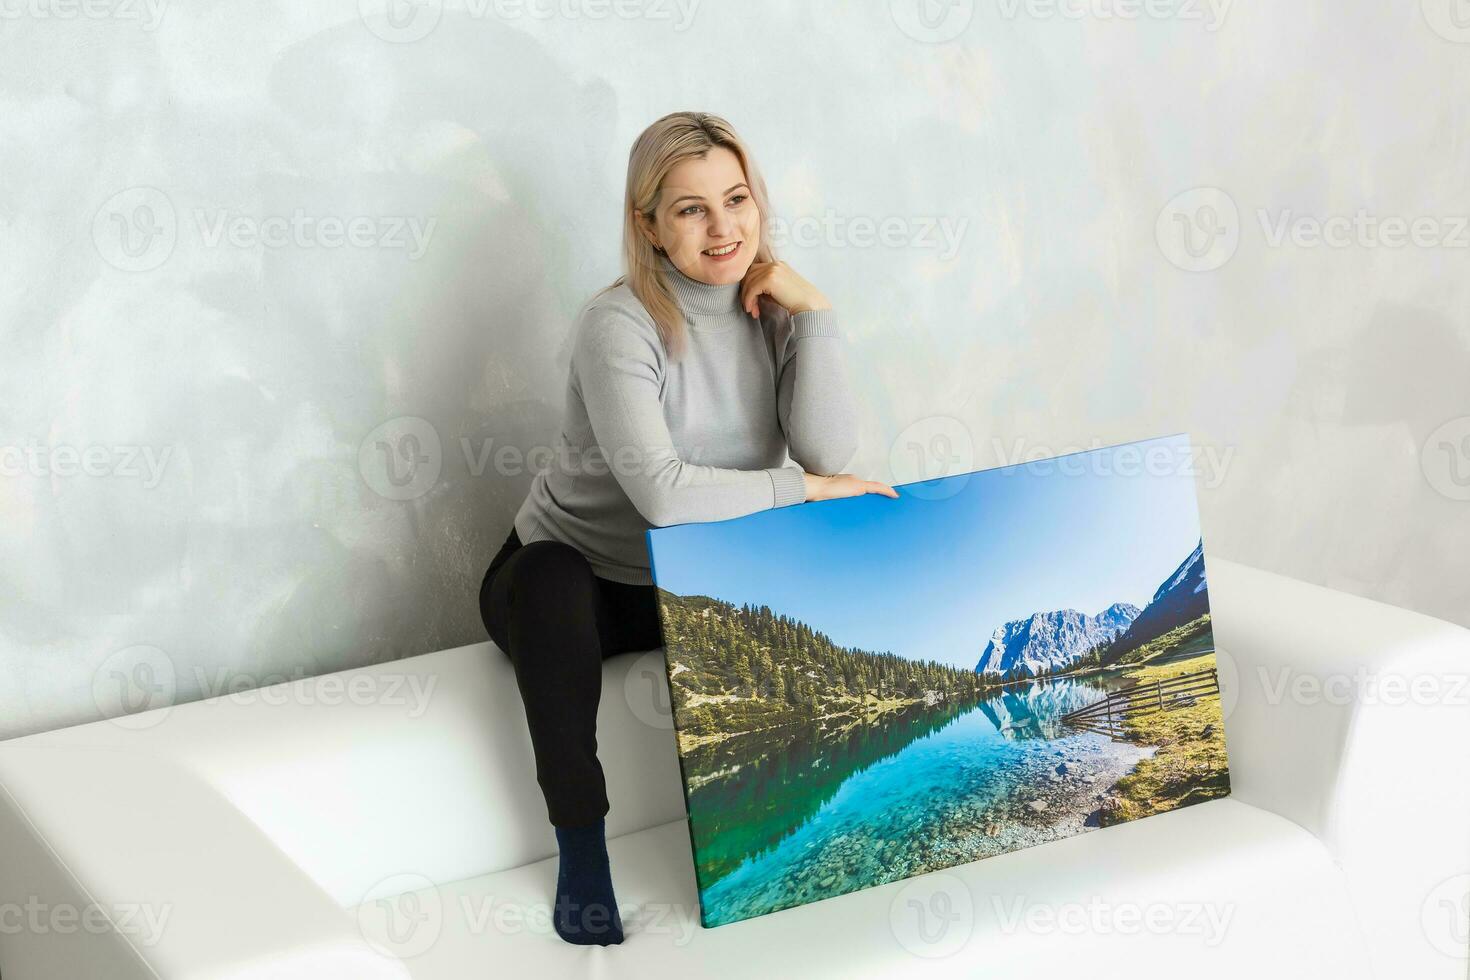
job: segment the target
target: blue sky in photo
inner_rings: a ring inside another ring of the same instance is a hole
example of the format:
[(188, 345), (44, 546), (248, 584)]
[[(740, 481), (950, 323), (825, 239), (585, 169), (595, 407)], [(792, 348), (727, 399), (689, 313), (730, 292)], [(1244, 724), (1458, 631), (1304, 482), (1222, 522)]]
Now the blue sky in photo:
[[(774, 508), (735, 519), (651, 529), (648, 538), (656, 585), (682, 595), (706, 595), (735, 604), (765, 605), (809, 624), (842, 645), (973, 668), (992, 632), (1006, 621), (1066, 607), (1093, 615), (1118, 600), (1145, 607), (1156, 589), (1192, 551), (1201, 537), (1188, 435), (1179, 434), (895, 487), (899, 499), (874, 494)], [(959, 493), (931, 500), (949, 481), (963, 481)], [(1156, 453), (1154, 465), (1144, 467), (1145, 452)], [(1126, 475), (1118, 475), (1119, 464), (1132, 464)]]

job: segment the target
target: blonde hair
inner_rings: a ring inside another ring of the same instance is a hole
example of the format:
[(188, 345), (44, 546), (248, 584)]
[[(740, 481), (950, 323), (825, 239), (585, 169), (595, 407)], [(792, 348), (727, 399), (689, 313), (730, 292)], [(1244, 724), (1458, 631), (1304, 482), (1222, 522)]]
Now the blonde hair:
[(624, 274), (598, 294), (625, 283), (648, 311), (670, 356), (677, 359), (683, 352), (687, 335), (684, 316), (670, 288), (659, 260), (660, 254), (639, 230), (637, 212), (652, 218), (660, 197), (664, 180), (673, 168), (687, 159), (702, 157), (713, 147), (721, 146), (731, 150), (740, 161), (750, 193), (760, 215), (760, 243), (752, 262), (774, 262), (768, 229), (770, 210), (766, 185), (746, 145), (727, 120), (711, 113), (682, 111), (665, 115), (647, 127), (633, 143), (629, 156), (625, 194), (623, 252)]

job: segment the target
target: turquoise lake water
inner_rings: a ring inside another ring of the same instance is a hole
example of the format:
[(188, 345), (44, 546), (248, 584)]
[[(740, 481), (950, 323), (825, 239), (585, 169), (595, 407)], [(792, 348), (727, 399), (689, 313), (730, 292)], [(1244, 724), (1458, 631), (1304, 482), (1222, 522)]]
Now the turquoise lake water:
[(969, 705), (912, 709), (874, 724), (761, 734), (708, 747), (684, 762), (696, 787), (690, 794), (691, 825), (698, 845), (698, 874), (706, 924), (715, 925), (905, 877), (1076, 832), (1098, 795), (1149, 751), (1060, 725), (1060, 715), (1104, 697), (1112, 684), (1095, 678), (1034, 682)]

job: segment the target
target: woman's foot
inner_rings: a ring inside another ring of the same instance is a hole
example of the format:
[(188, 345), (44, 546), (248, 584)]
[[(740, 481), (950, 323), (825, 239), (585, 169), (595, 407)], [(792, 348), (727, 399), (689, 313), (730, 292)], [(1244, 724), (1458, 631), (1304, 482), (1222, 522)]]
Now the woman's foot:
[(605, 836), (605, 819), (599, 819), (596, 823), (580, 827), (555, 827), (560, 854), (553, 922), (556, 932), (567, 942), (578, 944), (620, 945), (624, 937), (612, 886)]

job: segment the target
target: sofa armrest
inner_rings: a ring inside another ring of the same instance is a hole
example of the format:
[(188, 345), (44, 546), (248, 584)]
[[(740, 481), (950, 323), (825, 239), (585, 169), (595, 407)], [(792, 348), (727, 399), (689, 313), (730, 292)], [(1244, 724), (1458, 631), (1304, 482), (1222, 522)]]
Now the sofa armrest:
[(200, 776), (175, 764), (123, 749), (39, 746), (22, 739), (0, 746), (0, 907), (10, 910), (12, 920), (0, 932), (0, 967), (6, 980), (93, 976), (179, 980), (235, 980), (239, 978), (402, 980), (410, 975), (401, 962), (372, 948), (349, 915), (234, 806)]
[(1344, 870), (1378, 976), (1464, 980), (1469, 932), (1464, 885), (1470, 872), (1470, 630), (1417, 613), (1221, 559), (1207, 559), (1212, 620), (1219, 658), (1233, 796), (1293, 820), (1321, 839)]

